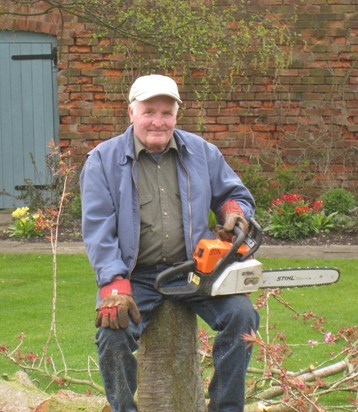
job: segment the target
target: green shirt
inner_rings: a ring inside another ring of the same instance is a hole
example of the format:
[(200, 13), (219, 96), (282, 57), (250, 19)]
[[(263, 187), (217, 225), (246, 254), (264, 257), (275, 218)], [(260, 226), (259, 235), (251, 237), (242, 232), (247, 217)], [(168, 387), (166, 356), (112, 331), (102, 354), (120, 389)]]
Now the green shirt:
[(134, 136), (135, 151), (138, 164), (138, 186), (140, 202), (140, 211), (141, 223), (139, 253), (136, 264), (147, 266), (162, 263), (172, 264), (187, 259), (185, 247), (180, 195), (177, 175), (176, 160), (178, 153), (176, 143), (173, 136), (164, 153), (149, 153), (139, 140)]

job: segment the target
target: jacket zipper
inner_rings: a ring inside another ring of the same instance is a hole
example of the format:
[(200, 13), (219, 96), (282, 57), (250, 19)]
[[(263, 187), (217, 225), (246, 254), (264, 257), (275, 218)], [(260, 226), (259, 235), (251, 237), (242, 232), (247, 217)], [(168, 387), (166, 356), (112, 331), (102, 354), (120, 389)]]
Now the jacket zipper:
[(191, 254), (193, 250), (192, 231), (192, 216), (191, 197), (191, 186), (190, 177), (188, 172), (183, 161), (180, 153), (178, 153), (180, 162), (187, 176), (188, 197), (188, 202), (189, 222), (189, 236), (190, 248), (190, 252)]
[[(140, 226), (139, 228), (137, 237), (137, 241), (136, 254), (135, 254), (133, 262), (132, 267), (129, 268), (128, 275), (129, 280), (130, 278), (135, 266), (136, 262), (138, 258), (139, 251), (140, 233)], [(134, 173), (134, 169), (136, 162), (136, 160), (133, 160), (133, 163), (131, 169), (131, 173), (134, 184), (138, 194), (138, 200), (140, 196), (139, 191), (136, 180), (135, 179)], [(137, 207), (139, 207), (140, 203), (139, 201)]]

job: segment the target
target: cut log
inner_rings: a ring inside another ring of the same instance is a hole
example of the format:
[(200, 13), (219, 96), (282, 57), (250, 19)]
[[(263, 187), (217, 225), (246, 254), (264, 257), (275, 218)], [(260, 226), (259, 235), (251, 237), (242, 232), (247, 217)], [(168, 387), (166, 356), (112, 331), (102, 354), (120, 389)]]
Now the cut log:
[(166, 301), (153, 314), (150, 325), (142, 336), (138, 353), (138, 408), (140, 412), (151, 412), (155, 411), (178, 412), (189, 411), (202, 412), (206, 411), (205, 403), (204, 388), (201, 372), (198, 348), (197, 325), (196, 315), (191, 312), (180, 303)]
[(80, 394), (67, 390), (62, 390), (55, 394), (50, 395), (38, 389), (31, 381), (28, 375), (22, 371), (18, 371), (12, 377), (7, 380), (0, 380), (0, 412), (79, 412), (83, 411), (90, 412), (110, 412), (111, 408), (107, 404), (105, 397), (101, 396), (88, 396)]
[(26, 373), (18, 370), (10, 380), (0, 380), (0, 412), (31, 412), (35, 411), (40, 412), (48, 412), (50, 403), (51, 396), (38, 389), (31, 381)]

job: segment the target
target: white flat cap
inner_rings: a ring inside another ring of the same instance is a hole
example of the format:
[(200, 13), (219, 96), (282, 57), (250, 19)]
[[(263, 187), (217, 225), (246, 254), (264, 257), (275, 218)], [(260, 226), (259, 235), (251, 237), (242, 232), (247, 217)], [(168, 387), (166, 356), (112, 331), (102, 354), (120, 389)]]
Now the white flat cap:
[(171, 97), (177, 101), (178, 103), (182, 103), (176, 82), (170, 77), (156, 74), (150, 74), (152, 75), (147, 75), (137, 78), (131, 87), (129, 94), (129, 103), (133, 102), (134, 100), (143, 101), (147, 100), (156, 96), (164, 95)]

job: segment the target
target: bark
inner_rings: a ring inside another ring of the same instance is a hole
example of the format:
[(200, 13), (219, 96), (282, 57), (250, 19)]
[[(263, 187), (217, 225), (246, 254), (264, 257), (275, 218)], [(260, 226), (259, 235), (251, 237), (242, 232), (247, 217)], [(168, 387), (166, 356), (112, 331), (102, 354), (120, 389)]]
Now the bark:
[(153, 315), (150, 325), (142, 337), (138, 354), (138, 404), (139, 412), (151, 412), (155, 411), (178, 412), (189, 411), (202, 412), (206, 411), (203, 383), (200, 368), (200, 360), (198, 350), (197, 325), (196, 316), (181, 304), (167, 301), (157, 309)]

